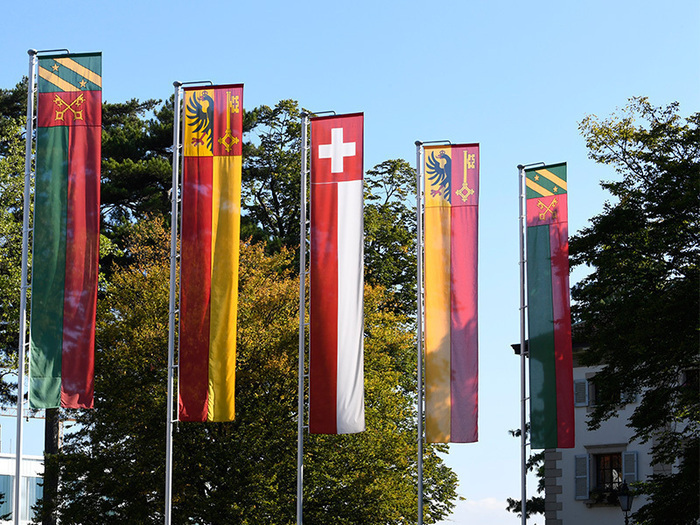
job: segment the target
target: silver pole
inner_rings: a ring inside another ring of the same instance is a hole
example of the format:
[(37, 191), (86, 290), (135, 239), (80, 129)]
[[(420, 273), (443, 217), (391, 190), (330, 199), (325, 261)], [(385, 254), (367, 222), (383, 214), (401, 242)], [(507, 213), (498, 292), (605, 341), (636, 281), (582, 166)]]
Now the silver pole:
[(305, 338), (305, 287), (306, 265), (306, 225), (307, 219), (306, 215), (307, 209), (306, 201), (307, 183), (308, 134), (309, 116), (307, 112), (302, 112), (302, 129), (300, 211), (300, 228), (299, 305), (299, 333), (298, 368), (298, 432), (297, 455), (297, 487), (296, 524), (301, 525), (303, 521), (303, 450), (304, 440), (303, 433), (304, 411), (304, 380)]
[(526, 350), (525, 328), (526, 322), (526, 298), (525, 294), (526, 278), (525, 229), (525, 173), (524, 166), (519, 165), (519, 223), (520, 230), (519, 234), (520, 252), (520, 351), (521, 385), (521, 509), (522, 513), (521, 522), (525, 525), (527, 520), (526, 509), (527, 490), (526, 485), (527, 465), (526, 416), (526, 360), (525, 356)]
[(421, 181), (422, 165), (421, 160), (422, 142), (416, 141), (416, 176), (417, 224), (417, 242), (416, 246), (417, 262), (417, 363), (418, 391), (417, 399), (418, 411), (417, 441), (418, 451), (417, 465), (418, 469), (418, 525), (423, 525), (423, 396), (423, 368), (422, 364), (423, 354), (422, 340), (423, 336), (423, 285), (422, 244), (423, 240), (422, 215), (422, 188)]
[(14, 493), (13, 512), (15, 525), (19, 525), (20, 520), (21, 486), (21, 466), (23, 450), (23, 404), (25, 375), (26, 331), (26, 304), (28, 284), (28, 249), (29, 227), (30, 197), (33, 127), (35, 78), (34, 74), (37, 50), (28, 49), (29, 61), (26, 135), (24, 196), (21, 275), (21, 283), (18, 362), (18, 376), (16, 446), (16, 468), (14, 484)]
[(172, 501), (173, 439), (174, 385), (175, 363), (174, 365), (175, 343), (177, 268), (178, 205), (179, 184), (180, 128), (180, 104), (181, 82), (177, 81), (173, 83), (175, 89), (174, 98), (173, 156), (172, 168), (171, 211), (171, 239), (170, 272), (169, 321), (168, 360), (168, 377), (166, 443), (166, 469), (165, 492), (165, 524), (170, 525), (172, 517)]

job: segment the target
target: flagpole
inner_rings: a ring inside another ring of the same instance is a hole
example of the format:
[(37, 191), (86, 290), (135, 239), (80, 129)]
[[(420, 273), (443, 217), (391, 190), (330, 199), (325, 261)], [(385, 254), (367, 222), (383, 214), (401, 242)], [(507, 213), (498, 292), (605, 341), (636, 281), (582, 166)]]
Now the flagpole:
[(178, 216), (179, 174), (180, 140), (180, 108), (181, 82), (174, 81), (174, 115), (173, 138), (172, 180), (171, 199), (171, 242), (170, 267), (169, 318), (168, 356), (167, 413), (166, 436), (166, 473), (165, 496), (165, 524), (170, 525), (172, 518), (172, 491), (173, 447), (174, 383), (175, 365), (174, 361), (175, 347), (176, 300), (177, 280), (177, 250)]
[(21, 489), (21, 468), (23, 449), (23, 405), (25, 376), (26, 340), (26, 326), (28, 278), (28, 248), (30, 203), (31, 167), (34, 109), (35, 78), (34, 74), (37, 50), (28, 49), (29, 61), (26, 136), (25, 163), (25, 181), (23, 201), (23, 221), (20, 308), (18, 362), (18, 381), (16, 437), (16, 468), (14, 486), (13, 516), (15, 525), (19, 525), (20, 515)]
[(301, 525), (303, 521), (303, 451), (304, 439), (303, 434), (304, 424), (304, 390), (305, 326), (305, 289), (306, 267), (306, 245), (307, 237), (306, 233), (307, 211), (306, 201), (308, 168), (307, 164), (308, 152), (308, 137), (309, 113), (301, 112), (302, 132), (300, 198), (300, 219), (299, 290), (299, 338), (298, 361), (298, 413), (297, 472), (297, 488), (296, 521), (297, 525)]
[(518, 165), (519, 175), (519, 222), (520, 230), (519, 234), (520, 254), (520, 357), (521, 379), (521, 498), (521, 524), (525, 525), (527, 520), (526, 507), (527, 490), (526, 486), (527, 464), (526, 419), (526, 344), (525, 336), (526, 310), (525, 288), (526, 284), (525, 266), (526, 262), (525, 245), (525, 210), (524, 206), (525, 198), (525, 173), (523, 165)]
[(423, 349), (422, 345), (423, 327), (423, 276), (422, 253), (422, 240), (423, 236), (422, 225), (422, 211), (421, 174), (422, 170), (421, 155), (423, 143), (416, 140), (416, 173), (417, 225), (417, 241), (416, 245), (417, 261), (417, 362), (418, 394), (417, 398), (418, 412), (417, 438), (418, 454), (417, 462), (418, 472), (418, 525), (423, 525), (423, 398), (423, 365), (422, 361)]

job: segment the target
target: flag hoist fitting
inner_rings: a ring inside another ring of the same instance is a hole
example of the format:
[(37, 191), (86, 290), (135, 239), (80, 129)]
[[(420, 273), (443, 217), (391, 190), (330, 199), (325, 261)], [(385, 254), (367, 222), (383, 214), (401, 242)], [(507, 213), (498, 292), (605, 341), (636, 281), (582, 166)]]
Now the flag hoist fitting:
[(29, 400), (31, 408), (92, 408), (94, 403), (94, 346), (99, 254), (102, 81), (101, 53), (46, 55), (38, 58), (36, 160), (31, 314), (30, 319), (30, 363)]
[(477, 294), (479, 167), (479, 144), (424, 146), (424, 207), (425, 365), (425, 397), (426, 441), (431, 442), (476, 442), (478, 438), (478, 321)]
[(310, 389), (309, 428), (311, 433), (335, 434), (359, 432), (365, 430), (363, 358), (363, 114), (352, 114), (335, 116), (312, 118), (311, 149), (310, 300)]
[(180, 322), (179, 357), (179, 387), (180, 421), (229, 421), (235, 418), (235, 379), (241, 187), (243, 86), (237, 85), (193, 87), (184, 88), (184, 118), (182, 196)]
[(568, 248), (567, 175), (566, 163), (525, 169), (526, 203), (527, 255), (528, 341), (530, 380), (530, 408), (531, 448), (574, 448), (574, 408)]

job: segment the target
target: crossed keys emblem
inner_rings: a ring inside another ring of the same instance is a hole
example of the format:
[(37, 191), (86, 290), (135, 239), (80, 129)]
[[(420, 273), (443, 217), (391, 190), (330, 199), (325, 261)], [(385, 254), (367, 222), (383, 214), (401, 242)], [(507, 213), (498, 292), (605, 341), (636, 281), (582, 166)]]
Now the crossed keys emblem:
[(226, 122), (227, 126), (224, 135), (218, 139), (219, 144), (223, 145), (227, 152), (230, 152), (232, 146), (238, 143), (240, 140), (231, 133), (231, 113), (239, 113), (239, 96), (231, 96), (231, 92), (227, 90), (226, 96), (227, 100), (226, 105)]
[(545, 220), (547, 212), (554, 216), (556, 204), (557, 204), (557, 200), (555, 197), (551, 202), (549, 206), (545, 204), (539, 199), (537, 205), (542, 211), (539, 215), (539, 220)]
[(83, 120), (83, 110), (79, 109), (85, 101), (83, 94), (81, 93), (75, 100), (70, 103), (68, 103), (57, 94), (54, 99), (54, 103), (65, 108), (61, 110), (56, 109), (56, 113), (55, 120), (63, 121), (65, 113), (70, 110), (73, 113), (75, 120)]
[(467, 169), (468, 168), (474, 169), (475, 165), (474, 154), (470, 154), (466, 151), (464, 151), (464, 165), (463, 184), (461, 188), (456, 191), (456, 194), (462, 198), (463, 202), (466, 202), (469, 197), (474, 194), (474, 190), (468, 186)]

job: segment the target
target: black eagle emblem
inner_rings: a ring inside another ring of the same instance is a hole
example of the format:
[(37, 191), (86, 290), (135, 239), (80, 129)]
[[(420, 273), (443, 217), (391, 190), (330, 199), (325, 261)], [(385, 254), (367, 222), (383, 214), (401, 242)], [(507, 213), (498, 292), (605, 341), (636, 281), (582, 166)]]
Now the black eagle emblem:
[[(193, 135), (192, 145), (205, 144), (209, 151), (213, 153), (213, 131), (214, 101), (207, 91), (203, 91), (201, 95), (192, 97), (187, 104), (187, 113), (188, 125), (193, 127), (192, 131)], [(204, 108), (203, 101), (208, 103), (206, 109)]]
[(430, 156), (426, 161), (426, 169), (431, 186), (436, 189), (431, 189), (431, 196), (442, 195), (447, 202), (451, 203), (451, 178), (452, 174), (451, 165), (451, 159), (444, 150), (439, 152), (436, 159), (434, 152), (431, 152)]

